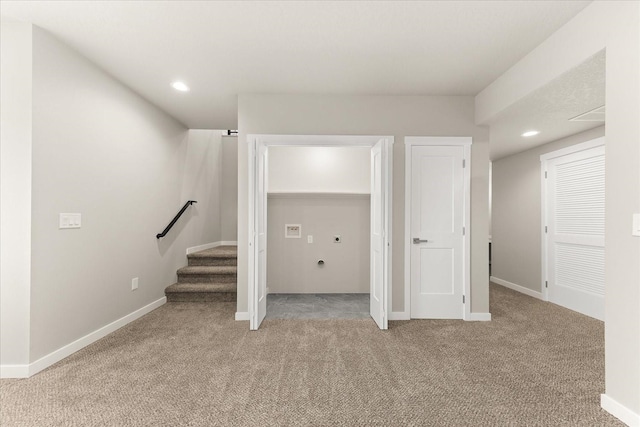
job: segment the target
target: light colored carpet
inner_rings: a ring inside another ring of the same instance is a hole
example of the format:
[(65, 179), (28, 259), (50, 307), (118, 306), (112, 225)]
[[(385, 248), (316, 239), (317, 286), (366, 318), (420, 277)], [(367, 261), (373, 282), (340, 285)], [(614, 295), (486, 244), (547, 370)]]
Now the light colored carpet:
[(0, 381), (0, 419), (3, 426), (419, 426), (534, 426), (607, 426), (622, 425), (599, 407), (599, 396), (604, 390), (603, 323), (492, 284), (491, 299), (492, 322), (428, 321), (392, 322), (390, 331), (379, 331), (371, 320), (266, 320), (259, 332), (248, 331), (248, 322), (234, 322), (235, 303), (169, 303), (30, 379)]

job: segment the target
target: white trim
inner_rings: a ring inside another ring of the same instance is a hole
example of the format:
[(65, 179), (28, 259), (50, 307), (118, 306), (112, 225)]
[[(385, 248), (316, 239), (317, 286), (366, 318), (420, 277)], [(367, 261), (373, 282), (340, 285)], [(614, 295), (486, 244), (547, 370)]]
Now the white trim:
[(545, 230), (545, 226), (548, 224), (547, 211), (547, 165), (546, 161), (541, 161), (540, 173), (541, 203), (540, 207), (541, 221), (540, 225), (541, 229), (541, 280), (540, 285), (542, 300), (548, 301), (548, 289), (545, 283), (548, 281), (547, 270), (547, 238)]
[[(393, 136), (390, 140), (386, 140), (383, 146), (386, 154), (386, 163), (382, 165), (385, 171), (386, 179), (386, 187), (382, 189), (384, 193), (386, 221), (385, 232), (386, 233), (384, 243), (386, 251), (386, 267), (387, 292), (384, 310), (386, 315), (391, 314), (392, 307), (393, 281), (392, 275), (393, 257), (392, 245), (393, 229), (393, 149), (394, 139)], [(387, 316), (386, 329), (388, 329), (388, 318)]]
[(540, 155), (540, 161), (543, 162), (547, 161), (551, 159), (591, 149), (600, 146), (605, 145), (605, 137), (600, 137), (588, 141), (570, 146), (554, 151)]
[(470, 245), (471, 227), (471, 209), (470, 186), (471, 153), (472, 137), (434, 137), (408, 136), (404, 138), (405, 146), (405, 240), (404, 247), (405, 251), (404, 264), (404, 309), (410, 318), (411, 290), (411, 227), (411, 192), (412, 146), (463, 146), (464, 150), (463, 158), (466, 163), (463, 173), (464, 189), (464, 204), (463, 227), (465, 227), (465, 233), (463, 237), (463, 263), (465, 271), (463, 277), (463, 295), (468, 296), (463, 304), (463, 320), (473, 320), (477, 314), (488, 314), (490, 319), (490, 313), (471, 313), (471, 291), (470, 287), (471, 263)]
[(412, 188), (411, 184), (412, 154), (412, 144), (408, 142), (408, 136), (405, 139), (405, 179), (404, 198), (405, 202), (404, 211), (405, 215), (404, 222), (405, 226), (404, 239), (405, 240), (404, 247), (404, 310), (410, 317), (411, 309), (411, 272), (410, 268), (411, 264), (410, 260), (411, 256), (411, 200)]
[(472, 229), (471, 224), (471, 176), (470, 172), (471, 168), (471, 151), (472, 137), (466, 138), (453, 138), (451, 139), (464, 146), (464, 158), (465, 166), (463, 169), (464, 191), (464, 202), (465, 206), (464, 211), (463, 227), (466, 229), (463, 235), (463, 249), (464, 283), (463, 285), (465, 297), (463, 319), (469, 321), (490, 321), (491, 317), (490, 313), (471, 313), (472, 300), (471, 287), (471, 233)]
[(472, 312), (468, 314), (467, 314), (464, 319), (466, 321), (491, 321), (491, 313), (480, 313)]
[(393, 143), (393, 136), (352, 135), (284, 135), (262, 134), (251, 134), (246, 136), (249, 141), (254, 137), (257, 142), (270, 146), (323, 146), (327, 147), (336, 146), (360, 146), (371, 147), (377, 143), (380, 139), (387, 139)]
[(371, 197), (370, 193), (312, 193), (286, 192), (284, 193), (268, 193), (267, 196), (268, 199), (294, 199), (298, 198), (327, 199), (368, 199)]
[(409, 320), (410, 320), (410, 315), (409, 311), (394, 311), (390, 312), (388, 320), (392, 321)]
[(221, 246), (237, 246), (237, 241), (219, 241), (196, 246), (186, 248), (186, 255), (204, 250)]
[(493, 276), (491, 276), (490, 281), (497, 284), (510, 289), (521, 293), (534, 298), (544, 301), (546, 301), (542, 293), (516, 284)]
[(189, 254), (212, 248), (220, 246), (222, 244), (219, 242), (211, 242), (213, 243), (209, 243), (192, 247), (188, 247), (186, 250), (186, 254), (189, 255)]
[(436, 137), (414, 136), (405, 136), (405, 146), (423, 146), (427, 145), (444, 146), (460, 146), (458, 145), (470, 146), (472, 143), (472, 137)]
[(250, 320), (249, 313), (250, 312), (236, 312), (235, 315), (235, 320), (238, 321), (246, 321)]
[(247, 218), (248, 223), (247, 234), (248, 241), (247, 244), (248, 249), (247, 266), (247, 294), (248, 310), (247, 315), (250, 321), (250, 330), (254, 330), (258, 327), (256, 320), (257, 308), (254, 302), (257, 285), (257, 281), (255, 271), (257, 257), (256, 252), (256, 248), (254, 245), (256, 238), (256, 228), (255, 223), (256, 219), (255, 210), (257, 164), (256, 160), (257, 150), (257, 137), (252, 135), (247, 135), (247, 142), (248, 179), (247, 184), (247, 207), (248, 211)]
[(391, 144), (386, 152), (387, 161), (383, 168), (387, 168), (387, 186), (383, 189), (385, 200), (386, 221), (387, 225), (384, 238), (387, 258), (386, 279), (387, 285), (386, 306), (384, 307), (385, 315), (390, 315), (387, 311), (391, 304), (392, 285), (391, 278), (391, 264), (392, 256), (389, 244), (391, 240), (392, 200), (392, 182), (391, 178), (393, 165), (392, 146), (394, 142), (394, 136), (358, 135), (283, 135), (261, 134), (247, 134), (246, 139), (248, 147), (247, 153), (248, 169), (248, 260), (247, 266), (248, 278), (248, 293), (247, 297), (250, 325), (250, 329), (254, 330), (258, 328), (256, 315), (257, 309), (255, 293), (257, 288), (256, 270), (257, 262), (255, 239), (256, 239), (256, 219), (255, 215), (256, 207), (255, 203), (257, 182), (256, 171), (256, 158), (258, 147), (267, 146), (355, 146), (372, 147), (381, 140)]
[(0, 378), (4, 379), (9, 378), (29, 378), (29, 365), (0, 365)]
[(601, 407), (606, 411), (620, 420), (626, 424), (631, 427), (640, 427), (640, 414), (635, 413), (630, 409), (621, 404), (609, 396), (605, 394), (601, 394)]
[[(29, 377), (47, 368), (78, 351), (128, 324), (161, 306), (167, 302), (166, 296), (155, 301), (129, 314), (94, 331), (56, 350), (28, 365), (8, 365), (2, 366), (1, 378), (22, 378)], [(19, 376), (5, 376), (5, 374), (15, 374)]]

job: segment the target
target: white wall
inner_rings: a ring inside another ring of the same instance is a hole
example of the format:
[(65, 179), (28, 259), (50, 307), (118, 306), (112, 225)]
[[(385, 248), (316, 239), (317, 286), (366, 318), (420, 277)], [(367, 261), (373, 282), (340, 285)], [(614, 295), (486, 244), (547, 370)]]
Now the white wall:
[(341, 135), (393, 135), (395, 139), (393, 167), (392, 306), (393, 311), (404, 311), (404, 136), (473, 136), (472, 159), (472, 216), (471, 221), (472, 263), (472, 312), (488, 312), (488, 149), (488, 131), (474, 124), (474, 101), (472, 97), (454, 96), (352, 96), (292, 95), (239, 95), (238, 211), (239, 215), (238, 250), (238, 312), (246, 312), (248, 284), (247, 277), (247, 214), (247, 147), (246, 138), (248, 134), (318, 134)]
[(222, 136), (222, 171), (220, 179), (222, 189), (220, 205), (221, 225), (221, 240), (234, 242), (237, 241), (237, 205), (238, 175), (237, 171), (238, 155), (237, 136)]
[(640, 239), (631, 235), (632, 214), (640, 211), (640, 128), (638, 120), (640, 114), (640, 2), (598, 1), (591, 4), (476, 97), (476, 123), (483, 123), (523, 97), (579, 64), (602, 49), (606, 49), (606, 131), (607, 151), (606, 155), (605, 292), (605, 354), (606, 390), (605, 407), (619, 416), (626, 414), (635, 424), (640, 423), (640, 285)]
[[(165, 287), (174, 282), (177, 268), (186, 264), (185, 248), (220, 240), (219, 198), (221, 150), (220, 131), (190, 131), (43, 30), (34, 26), (32, 36), (33, 61), (32, 76), (33, 94), (32, 151), (31, 158), (17, 157), (32, 169), (31, 201), (31, 233), (30, 333), (25, 336), (31, 342), (28, 360), (19, 363), (33, 362), (90, 333), (163, 297)], [(154, 236), (163, 229), (188, 198), (199, 200), (162, 240)], [(61, 211), (82, 213), (82, 229), (58, 230), (58, 215)], [(139, 289), (131, 292), (131, 280), (139, 277)], [(3, 97), (3, 111), (16, 102), (5, 103)]]
[(492, 221), (492, 276), (538, 292), (542, 292), (541, 281), (541, 168), (540, 155), (603, 136), (606, 129), (602, 126), (525, 151), (493, 162)]
[[(268, 235), (267, 284), (270, 293), (369, 293), (370, 221), (370, 195), (336, 194), (296, 194), (270, 195), (268, 199)], [(285, 238), (285, 224), (301, 224), (302, 238)], [(334, 243), (334, 235), (341, 235), (342, 243)], [(321, 267), (316, 262), (321, 259), (326, 262)], [(307, 236), (313, 236), (313, 243), (308, 243)]]
[(220, 206), (223, 195), (222, 171), (224, 159), (221, 140), (222, 130), (195, 130), (188, 130), (187, 143), (180, 149), (184, 159), (179, 171), (178, 179), (182, 181), (180, 196), (180, 203), (195, 199), (198, 203), (191, 206), (178, 223), (174, 227), (183, 226), (176, 235), (176, 244), (192, 246), (191, 242), (197, 241), (205, 243), (217, 242), (222, 240), (221, 231), (221, 223), (222, 219)]
[(371, 151), (370, 147), (298, 147), (276, 146), (269, 148), (269, 168), (268, 191), (272, 193), (304, 193), (309, 192), (342, 193), (370, 193)]
[(23, 365), (29, 362), (29, 319), (31, 262), (30, 257), (31, 235), (31, 161), (32, 139), (31, 125), (32, 119), (32, 26), (28, 24), (1, 22), (0, 27), (1, 56), (0, 62), (0, 193), (0, 365)]

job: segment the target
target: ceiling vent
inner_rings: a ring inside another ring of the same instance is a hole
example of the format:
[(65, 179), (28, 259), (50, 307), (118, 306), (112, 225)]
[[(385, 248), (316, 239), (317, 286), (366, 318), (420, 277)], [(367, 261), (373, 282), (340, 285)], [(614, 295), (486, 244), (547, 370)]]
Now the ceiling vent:
[(581, 114), (568, 120), (570, 121), (577, 121), (584, 122), (582, 121), (599, 122), (605, 122), (605, 105)]

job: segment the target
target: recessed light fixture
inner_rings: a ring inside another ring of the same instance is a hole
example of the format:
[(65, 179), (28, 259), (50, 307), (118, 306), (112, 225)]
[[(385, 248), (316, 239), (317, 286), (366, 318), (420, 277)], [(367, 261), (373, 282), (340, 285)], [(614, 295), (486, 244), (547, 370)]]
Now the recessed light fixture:
[(176, 81), (172, 83), (171, 86), (175, 89), (182, 92), (187, 92), (191, 89), (183, 82), (179, 81)]
[(540, 133), (538, 132), (540, 131), (532, 130), (530, 131), (528, 131), (522, 134), (523, 137), (527, 137), (534, 136)]

